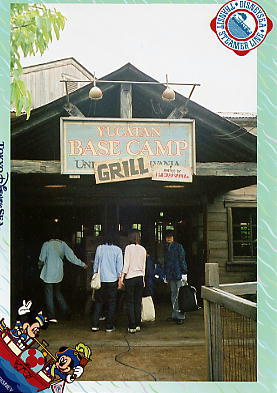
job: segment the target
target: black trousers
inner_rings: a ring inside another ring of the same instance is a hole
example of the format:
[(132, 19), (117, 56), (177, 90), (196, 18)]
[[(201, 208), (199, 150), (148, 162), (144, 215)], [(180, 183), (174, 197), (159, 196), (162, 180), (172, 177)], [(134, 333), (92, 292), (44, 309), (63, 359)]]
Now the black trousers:
[(126, 297), (128, 314), (129, 328), (134, 329), (141, 325), (141, 308), (143, 289), (143, 277), (141, 276), (125, 279), (126, 293)]
[(95, 306), (92, 321), (92, 327), (99, 327), (99, 319), (102, 313), (103, 307), (105, 304), (106, 328), (111, 329), (114, 325), (114, 319), (116, 310), (117, 298), (117, 291), (118, 281), (113, 282), (101, 282), (101, 288), (95, 292)]

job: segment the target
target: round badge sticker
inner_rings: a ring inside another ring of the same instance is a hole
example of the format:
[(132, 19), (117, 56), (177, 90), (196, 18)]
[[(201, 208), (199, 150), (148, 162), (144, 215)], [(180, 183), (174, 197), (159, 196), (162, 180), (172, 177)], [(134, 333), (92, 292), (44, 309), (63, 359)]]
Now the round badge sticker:
[(273, 26), (271, 19), (267, 17), (266, 13), (260, 5), (253, 1), (230, 1), (221, 7), (215, 18), (211, 22), (210, 27), (216, 34), (218, 38), (225, 47), (234, 51), (238, 55), (243, 56), (260, 45), (264, 40), (267, 34), (272, 30)]

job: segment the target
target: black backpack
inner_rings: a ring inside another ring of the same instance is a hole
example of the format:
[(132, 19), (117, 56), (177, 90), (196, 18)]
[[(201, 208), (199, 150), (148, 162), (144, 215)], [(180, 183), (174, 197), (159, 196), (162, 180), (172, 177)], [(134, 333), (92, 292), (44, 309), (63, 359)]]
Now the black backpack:
[(189, 312), (198, 310), (200, 308), (198, 305), (196, 296), (196, 292), (197, 292), (195, 287), (189, 285), (185, 285), (179, 288), (178, 299), (178, 307), (181, 312)]

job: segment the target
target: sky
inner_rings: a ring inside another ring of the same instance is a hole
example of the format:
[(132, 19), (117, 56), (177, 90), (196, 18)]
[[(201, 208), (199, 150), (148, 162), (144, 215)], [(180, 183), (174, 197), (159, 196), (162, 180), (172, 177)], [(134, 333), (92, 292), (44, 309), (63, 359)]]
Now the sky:
[[(68, 57), (73, 57), (99, 78), (119, 68), (129, 62), (145, 73), (161, 82), (165, 81), (167, 73), (169, 81), (180, 83), (200, 83), (192, 95), (192, 100), (205, 107), (215, 112), (256, 112), (256, 64), (257, 56), (255, 50), (242, 57), (237, 55), (222, 45), (210, 28), (210, 22), (215, 17), (221, 5), (135, 4), (49, 4), (49, 8), (55, 8), (67, 18), (66, 25), (59, 41), (53, 40), (48, 49), (42, 56), (35, 56), (23, 59), (22, 64), (26, 66), (55, 60)], [(190, 88), (180, 86), (173, 89), (186, 96), (189, 94)]]

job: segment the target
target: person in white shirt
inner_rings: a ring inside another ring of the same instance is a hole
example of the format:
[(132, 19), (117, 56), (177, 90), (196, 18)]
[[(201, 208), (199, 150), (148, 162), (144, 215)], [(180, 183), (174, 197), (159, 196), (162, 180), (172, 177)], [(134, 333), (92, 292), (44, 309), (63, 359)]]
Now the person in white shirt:
[(63, 271), (63, 260), (65, 256), (68, 261), (85, 269), (88, 267), (85, 263), (78, 259), (71, 248), (63, 241), (59, 239), (51, 239), (43, 243), (39, 258), (39, 269), (42, 268), (40, 276), (41, 279), (44, 283), (44, 289), (47, 312), (48, 312), (48, 318), (49, 322), (57, 323), (55, 303), (54, 302), (54, 297), (55, 297), (63, 315), (68, 317), (70, 314), (70, 310), (61, 291), (60, 283), (62, 282), (64, 274)]
[(125, 247), (124, 262), (122, 275), (119, 281), (119, 288), (125, 284), (126, 288), (126, 295), (128, 311), (128, 319), (129, 323), (128, 332), (133, 333), (140, 331), (141, 319), (141, 307), (145, 273), (146, 255), (146, 249), (140, 245), (140, 231), (132, 231), (129, 236), (130, 244)]

